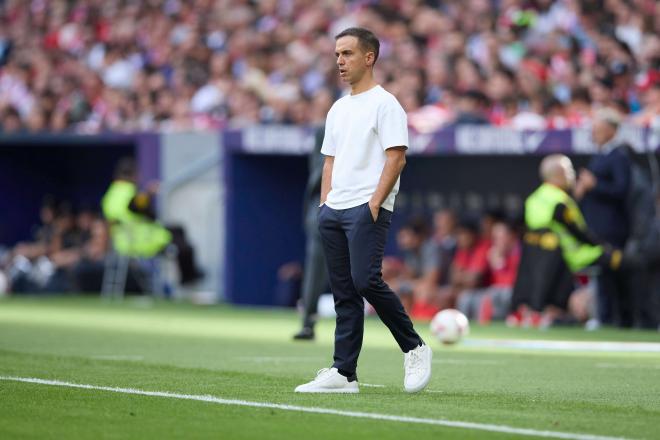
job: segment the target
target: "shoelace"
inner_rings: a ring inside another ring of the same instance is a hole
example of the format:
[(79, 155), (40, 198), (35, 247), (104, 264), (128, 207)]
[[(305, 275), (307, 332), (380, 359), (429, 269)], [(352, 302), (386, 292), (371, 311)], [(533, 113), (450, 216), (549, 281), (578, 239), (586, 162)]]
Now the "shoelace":
[(404, 362), (404, 366), (406, 370), (409, 374), (412, 373), (416, 373), (422, 366), (422, 357), (417, 348), (408, 352)]
[(319, 370), (318, 369), (316, 376), (317, 379), (326, 373), (330, 371), (330, 369), (328, 368), (323, 368)]

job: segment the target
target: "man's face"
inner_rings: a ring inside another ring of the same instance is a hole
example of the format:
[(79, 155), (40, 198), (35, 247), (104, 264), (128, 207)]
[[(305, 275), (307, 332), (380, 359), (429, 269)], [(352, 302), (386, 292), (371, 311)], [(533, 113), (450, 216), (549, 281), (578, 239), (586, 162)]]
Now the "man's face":
[(457, 247), (460, 249), (468, 249), (472, 247), (476, 242), (477, 237), (476, 232), (464, 227), (459, 227), (457, 233)]
[(364, 52), (359, 44), (357, 37), (349, 36), (345, 36), (336, 40), (336, 46), (335, 55), (337, 58), (337, 64), (342, 81), (352, 84), (359, 82), (373, 63), (374, 52)]
[(451, 234), (454, 230), (455, 224), (455, 218), (451, 212), (447, 211), (441, 211), (436, 213), (434, 217), (434, 225), (437, 233), (442, 236), (447, 236)]
[(616, 129), (612, 125), (605, 121), (600, 119), (596, 119), (593, 123), (592, 130), (592, 138), (595, 143), (600, 147), (608, 142), (613, 139), (616, 133)]
[(491, 236), (492, 240), (492, 246), (502, 252), (508, 252), (512, 248), (515, 243), (515, 238), (512, 232), (506, 224), (502, 223), (494, 223)]
[(397, 235), (397, 243), (400, 249), (406, 251), (410, 251), (418, 249), (421, 245), (421, 237), (417, 234), (409, 227), (405, 227), (400, 229)]
[(571, 161), (567, 158), (561, 162), (561, 167), (563, 171), (562, 176), (563, 174), (563, 183), (562, 188), (569, 190), (575, 187), (576, 179), (576, 173)]

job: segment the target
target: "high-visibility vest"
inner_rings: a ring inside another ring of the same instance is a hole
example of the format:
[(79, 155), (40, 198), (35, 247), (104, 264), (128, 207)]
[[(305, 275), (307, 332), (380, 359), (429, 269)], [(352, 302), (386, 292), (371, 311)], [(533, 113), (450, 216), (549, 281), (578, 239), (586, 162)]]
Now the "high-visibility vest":
[[(565, 226), (554, 219), (554, 213), (558, 205), (562, 204), (566, 206), (565, 215), (582, 230), (587, 230), (586, 223), (577, 204), (571, 196), (558, 187), (545, 182), (531, 194), (525, 201), (525, 219), (527, 227), (531, 233), (535, 231), (548, 230), (555, 234), (555, 240), (561, 248), (563, 257), (567, 265), (572, 272), (578, 271), (592, 264), (604, 253), (601, 246), (584, 243), (575, 238)], [(551, 245), (553, 236), (545, 234), (539, 234), (539, 246)]]
[(152, 257), (162, 250), (172, 239), (170, 232), (157, 222), (143, 215), (130, 210), (129, 206), (131, 201), (137, 194), (137, 186), (130, 181), (116, 180), (109, 187), (102, 200), (102, 207), (105, 218), (110, 222), (110, 233), (115, 251), (122, 255), (133, 257)]

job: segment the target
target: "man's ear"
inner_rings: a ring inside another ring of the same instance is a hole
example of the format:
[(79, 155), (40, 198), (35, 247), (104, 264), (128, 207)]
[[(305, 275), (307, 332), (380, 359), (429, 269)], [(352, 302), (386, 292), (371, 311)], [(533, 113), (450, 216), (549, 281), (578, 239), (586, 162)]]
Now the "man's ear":
[(368, 67), (372, 67), (374, 65), (375, 61), (375, 53), (370, 51), (366, 53), (366, 63)]

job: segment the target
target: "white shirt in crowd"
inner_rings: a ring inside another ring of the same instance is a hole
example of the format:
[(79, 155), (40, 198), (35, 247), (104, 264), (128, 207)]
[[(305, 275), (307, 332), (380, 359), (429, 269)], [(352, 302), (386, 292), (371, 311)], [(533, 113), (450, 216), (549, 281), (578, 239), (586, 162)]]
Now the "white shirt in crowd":
[[(356, 95), (347, 95), (336, 101), (330, 110), (326, 120), (325, 135), (321, 151), (325, 155), (334, 157), (331, 188), (325, 203), (332, 209), (348, 209), (368, 202), (376, 189), (386, 161), (385, 150), (392, 147), (408, 146), (408, 133), (406, 113), (393, 95), (379, 85)], [(400, 178), (382, 205), (385, 210), (393, 211), (395, 197), (398, 192)]]

